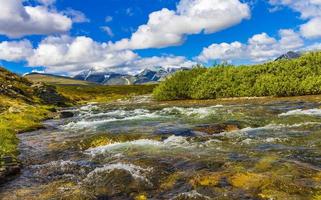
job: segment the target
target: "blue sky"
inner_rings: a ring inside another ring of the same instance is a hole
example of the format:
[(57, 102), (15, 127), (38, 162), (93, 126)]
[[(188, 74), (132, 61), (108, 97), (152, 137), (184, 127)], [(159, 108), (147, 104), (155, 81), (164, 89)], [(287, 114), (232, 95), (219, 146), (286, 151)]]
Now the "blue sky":
[(209, 65), (215, 62), (227, 61), (236, 64), (249, 64), (268, 61), (275, 58), (281, 54), (291, 50), (297, 51), (321, 49), (321, 1), (317, 0), (179, 0), (80, 0), (76, 1), (64, 0), (0, 0), (0, 45), (0, 64), (17, 73), (25, 73), (34, 70), (58, 74), (73, 75), (90, 68), (103, 71), (117, 71), (123, 73), (135, 73), (146, 67), (160, 66), (169, 67), (190, 67), (198, 63)]

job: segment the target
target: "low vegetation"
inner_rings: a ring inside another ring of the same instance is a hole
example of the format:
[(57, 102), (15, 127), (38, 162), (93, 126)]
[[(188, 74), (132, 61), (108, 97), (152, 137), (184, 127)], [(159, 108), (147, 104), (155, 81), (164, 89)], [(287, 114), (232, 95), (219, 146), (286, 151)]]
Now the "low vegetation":
[(95, 85), (79, 86), (69, 86), (65, 85), (63, 86), (59, 85), (55, 87), (57, 87), (57, 91), (64, 96), (71, 100), (75, 103), (80, 104), (91, 102), (109, 102), (115, 100), (129, 98), (133, 96), (140, 95), (151, 94), (156, 85), (146, 85), (114, 86)]
[(220, 65), (209, 68), (197, 67), (189, 71), (181, 71), (176, 73), (167, 79), (154, 90), (153, 95), (157, 100), (197, 99), (211, 99), (233, 97), (250, 97), (273, 96), (281, 97), (307, 95), (314, 95), (321, 94), (321, 52), (314, 52), (306, 54), (299, 58), (291, 60), (283, 60), (250, 66), (242, 66)]

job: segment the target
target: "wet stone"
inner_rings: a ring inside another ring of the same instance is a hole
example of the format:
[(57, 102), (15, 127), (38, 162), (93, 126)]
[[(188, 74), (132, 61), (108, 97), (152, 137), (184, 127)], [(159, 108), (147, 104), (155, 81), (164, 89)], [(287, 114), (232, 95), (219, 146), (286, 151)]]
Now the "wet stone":
[(74, 113), (69, 111), (61, 111), (60, 114), (60, 118), (62, 118), (62, 119), (74, 117)]
[(161, 128), (155, 131), (154, 134), (159, 135), (172, 135), (179, 136), (190, 137), (195, 136), (195, 132), (193, 130), (186, 128), (169, 127), (164, 127), (162, 128)]
[(210, 124), (197, 126), (193, 129), (196, 131), (202, 132), (206, 133), (210, 135), (218, 134), (224, 132), (229, 132), (236, 131), (240, 129), (240, 126), (237, 124), (228, 123), (225, 123), (221, 124)]

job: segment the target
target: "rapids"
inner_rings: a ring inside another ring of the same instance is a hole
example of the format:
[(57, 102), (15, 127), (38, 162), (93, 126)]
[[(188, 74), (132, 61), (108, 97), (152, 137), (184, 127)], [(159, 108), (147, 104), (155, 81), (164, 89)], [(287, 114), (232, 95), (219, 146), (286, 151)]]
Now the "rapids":
[(223, 105), (197, 105), (181, 106), (151, 102), (136, 105), (124, 102), (114, 105), (92, 104), (68, 110), (76, 114), (72, 118), (51, 120), (44, 122), (45, 129), (19, 135), (21, 158), (24, 167), (21, 173), (11, 181), (0, 187), (0, 199), (8, 200), (23, 199), (176, 199), (321, 199), (321, 103), (305, 101), (272, 101), (274, 102), (252, 104), (234, 103)]

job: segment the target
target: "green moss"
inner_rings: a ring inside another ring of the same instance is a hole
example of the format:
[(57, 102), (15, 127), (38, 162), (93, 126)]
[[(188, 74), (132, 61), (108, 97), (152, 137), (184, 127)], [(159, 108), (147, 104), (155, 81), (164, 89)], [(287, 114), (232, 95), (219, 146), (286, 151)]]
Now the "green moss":
[[(34, 130), (38, 128), (42, 127), (41, 122), (42, 121), (50, 116), (51, 112), (49, 111), (51, 107), (47, 106), (31, 106), (18, 101), (10, 101), (10, 108), (8, 111), (4, 112), (0, 115), (0, 157), (1, 165), (6, 164), (2, 161), (4, 157), (11, 157), (15, 159), (18, 153), (17, 147), (18, 143), (18, 140), (16, 136), (17, 133)], [(15, 110), (15, 112), (10, 113), (10, 110)], [(14, 106), (14, 102), (16, 105)]]

